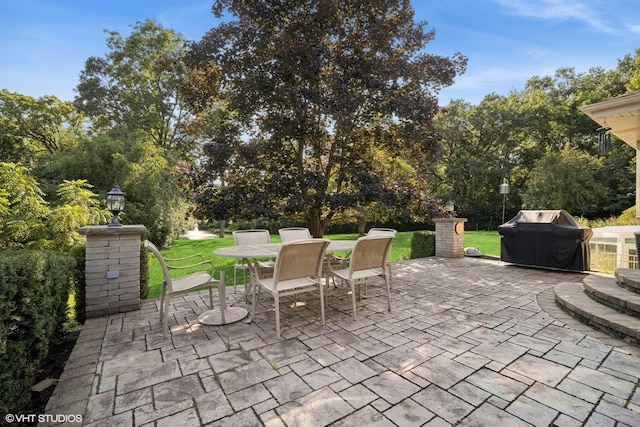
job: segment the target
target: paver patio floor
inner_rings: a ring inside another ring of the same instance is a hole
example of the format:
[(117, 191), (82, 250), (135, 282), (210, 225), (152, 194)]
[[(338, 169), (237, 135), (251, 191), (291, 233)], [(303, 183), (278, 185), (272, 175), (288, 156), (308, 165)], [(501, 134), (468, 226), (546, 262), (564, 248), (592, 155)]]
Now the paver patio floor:
[(255, 323), (240, 322), (223, 326), (199, 325), (196, 315), (207, 309), (208, 294), (194, 294), (173, 300), (170, 338), (163, 339), (157, 300), (146, 300), (139, 311), (87, 321), (47, 408), (47, 414), (80, 414), (87, 426), (360, 426), (501, 426), (505, 425), (610, 426), (640, 426), (640, 348), (582, 325), (558, 309), (553, 302), (553, 287), (560, 282), (579, 282), (585, 275), (518, 267), (492, 260), (473, 258), (447, 259), (432, 257), (393, 264), (392, 313), (386, 312), (386, 298), (381, 286), (369, 286), (368, 297), (358, 302), (358, 321), (353, 321), (347, 287), (330, 288), (325, 327), (320, 326), (318, 297), (311, 293), (282, 303), (282, 340), (275, 340), (273, 299), (263, 297)]

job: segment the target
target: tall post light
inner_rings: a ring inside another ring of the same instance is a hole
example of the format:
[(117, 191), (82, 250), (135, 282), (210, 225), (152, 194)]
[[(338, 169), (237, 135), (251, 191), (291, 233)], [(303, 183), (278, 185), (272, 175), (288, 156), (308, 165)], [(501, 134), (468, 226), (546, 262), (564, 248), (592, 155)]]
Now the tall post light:
[(106, 198), (107, 209), (111, 212), (113, 216), (110, 224), (108, 224), (108, 227), (117, 227), (122, 225), (119, 221), (119, 213), (123, 211), (124, 206), (125, 202), (125, 194), (120, 188), (116, 181), (113, 188), (107, 193)]
[(503, 200), (502, 219), (502, 224), (504, 224), (505, 214), (506, 199), (507, 195), (509, 192), (509, 185), (507, 181), (505, 180), (499, 187), (500, 192), (503, 196)]
[(445, 203), (444, 207), (444, 211), (448, 214), (448, 218), (452, 218), (452, 214), (454, 210), (454, 204), (452, 200), (450, 199)]

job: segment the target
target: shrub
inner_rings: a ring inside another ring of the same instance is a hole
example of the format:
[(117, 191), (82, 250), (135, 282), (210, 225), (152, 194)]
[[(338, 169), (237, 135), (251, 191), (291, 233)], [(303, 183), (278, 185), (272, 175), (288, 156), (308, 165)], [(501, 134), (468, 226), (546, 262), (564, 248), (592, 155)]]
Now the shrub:
[(418, 258), (433, 256), (435, 255), (435, 239), (436, 233), (433, 231), (415, 231), (413, 235), (411, 243), (411, 252), (410, 257), (411, 259)]
[(72, 277), (73, 281), (73, 290), (75, 298), (75, 303), (74, 308), (76, 321), (80, 324), (84, 324), (86, 317), (85, 290), (86, 283), (85, 278), (86, 250), (86, 245), (76, 245), (71, 251), (71, 255), (75, 258), (76, 266), (73, 271)]
[(67, 304), (70, 286), (70, 273), (76, 265), (73, 258), (63, 254), (46, 251), (26, 251), (6, 251), (0, 254), (0, 367), (0, 397), (0, 413), (15, 413), (27, 403), (30, 397), (30, 389), (35, 379), (37, 371), (47, 356), (50, 348), (63, 334), (63, 329), (67, 316)]
[(140, 255), (140, 298), (144, 299), (148, 298), (149, 292), (149, 253), (144, 246), (144, 242), (141, 242)]

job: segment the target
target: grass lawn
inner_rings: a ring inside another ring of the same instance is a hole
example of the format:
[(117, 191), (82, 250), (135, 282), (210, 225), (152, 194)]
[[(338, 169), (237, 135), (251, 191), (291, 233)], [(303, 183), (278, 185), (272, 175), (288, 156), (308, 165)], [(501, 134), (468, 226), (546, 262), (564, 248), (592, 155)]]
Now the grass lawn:
[[(215, 276), (217, 277), (220, 269), (225, 270), (226, 282), (227, 286), (233, 285), (233, 271), (234, 259), (226, 257), (217, 257), (212, 252), (217, 249), (234, 245), (233, 237), (229, 234), (229, 237), (198, 240), (178, 239), (171, 247), (161, 251), (165, 258), (179, 258), (194, 254), (202, 254), (207, 260), (212, 260), (216, 268)], [(500, 256), (500, 237), (497, 232), (475, 231), (465, 232), (464, 247), (470, 246), (478, 248), (487, 255)], [(394, 240), (390, 257), (392, 262), (409, 259), (411, 243), (413, 232), (399, 232)], [(160, 287), (163, 279), (159, 264), (154, 256), (150, 255), (149, 298), (156, 298), (160, 296)], [(357, 234), (336, 234), (324, 236), (331, 240), (356, 240)], [(272, 242), (280, 242), (279, 235), (271, 235)], [(238, 282), (242, 284), (242, 272), (238, 271), (239, 277)]]

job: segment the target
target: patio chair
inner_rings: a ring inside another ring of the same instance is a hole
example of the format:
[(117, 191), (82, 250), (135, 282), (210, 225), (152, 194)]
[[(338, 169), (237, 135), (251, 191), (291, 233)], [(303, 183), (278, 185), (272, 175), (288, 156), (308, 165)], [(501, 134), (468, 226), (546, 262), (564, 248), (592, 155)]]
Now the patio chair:
[(390, 235), (395, 237), (397, 233), (397, 230), (390, 228), (376, 228), (374, 227), (369, 230), (367, 234), (368, 236), (375, 235)]
[(292, 241), (310, 239), (311, 235), (308, 228), (300, 227), (291, 227), (287, 228), (283, 228), (279, 229), (279, 234), (281, 238), (282, 242), (288, 242)]
[[(376, 228), (374, 227), (369, 230), (367, 235), (369, 236), (376, 235), (389, 235), (395, 237), (397, 233), (397, 230), (390, 228)], [(387, 262), (387, 266), (389, 278), (389, 286), (392, 287), (392, 281), (391, 283), (392, 277), (391, 264), (388, 260)]]
[[(204, 259), (201, 254), (197, 254), (181, 258), (172, 259), (163, 257), (157, 247), (148, 240), (144, 240), (144, 245), (157, 259), (161, 266), (164, 278), (161, 290), (160, 313), (160, 319), (163, 323), (163, 338), (167, 338), (168, 328), (168, 314), (171, 297), (200, 289), (209, 289), (210, 309), (213, 309), (213, 295), (212, 288), (217, 287), (220, 295), (224, 295), (219, 287), (224, 286), (224, 271), (220, 270), (220, 280), (217, 280), (212, 276), (214, 268), (212, 261)], [(173, 279), (170, 274), (171, 270), (195, 269), (196, 267), (198, 271), (176, 279)], [(165, 262), (182, 262), (191, 259), (200, 259), (195, 264), (175, 266), (170, 266)], [(211, 273), (203, 269), (210, 266)]]
[(357, 320), (356, 307), (356, 296), (360, 299), (359, 295), (361, 286), (365, 286), (372, 282), (383, 280), (386, 287), (388, 310), (391, 311), (390, 292), (390, 281), (387, 264), (393, 237), (388, 235), (366, 236), (359, 238), (351, 255), (350, 260), (349, 267), (337, 270), (329, 269), (328, 273), (329, 275), (349, 284), (351, 289), (354, 320)]
[(283, 243), (275, 261), (275, 269), (272, 277), (268, 278), (255, 277), (253, 284), (253, 300), (251, 318), (254, 322), (257, 303), (262, 289), (270, 293), (274, 297), (276, 329), (276, 337), (280, 340), (280, 297), (318, 290), (319, 294), (322, 326), (325, 326), (322, 274), (322, 267), (325, 251), (329, 244), (329, 240), (321, 239), (307, 239)]
[[(264, 229), (249, 229), (247, 230), (238, 230), (233, 232), (234, 242), (236, 246), (242, 245), (261, 244), (270, 244), (270, 234), (268, 230)], [(234, 293), (236, 292), (237, 280), (237, 274), (238, 270), (242, 270), (243, 272), (245, 291), (245, 296), (247, 291), (247, 277), (249, 277), (252, 266), (247, 259), (241, 258), (237, 258), (234, 265), (234, 277), (233, 281), (234, 287)], [(274, 266), (274, 261), (259, 261), (258, 265), (262, 273), (273, 270)]]

